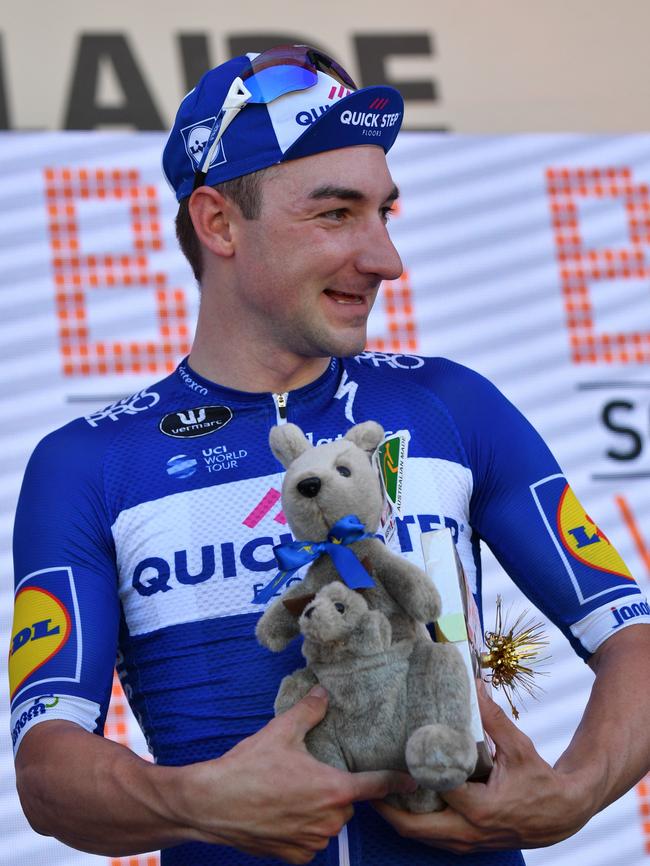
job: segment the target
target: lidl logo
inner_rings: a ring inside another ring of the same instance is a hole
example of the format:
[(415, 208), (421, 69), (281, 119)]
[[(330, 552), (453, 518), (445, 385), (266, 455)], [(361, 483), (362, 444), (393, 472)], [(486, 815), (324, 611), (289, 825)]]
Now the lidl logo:
[[(612, 589), (616, 585), (624, 585), (634, 580), (623, 560), (607, 537), (587, 514), (564, 477), (558, 474), (541, 480), (531, 486), (531, 492), (546, 527), (562, 559), (579, 599), (583, 603)], [(612, 576), (621, 578), (621, 584), (612, 584)]]
[(67, 569), (52, 569), (30, 575), (21, 581), (16, 592), (13, 624), (9, 654), (9, 673), (11, 697), (26, 688), (56, 679), (78, 680), (80, 660), (80, 644), (76, 622), (76, 601), (71, 572)]
[(566, 484), (560, 498), (557, 516), (557, 525), (564, 546), (573, 557), (588, 566), (625, 577), (631, 580), (632, 576), (624, 562), (609, 540), (586, 513), (571, 488)]

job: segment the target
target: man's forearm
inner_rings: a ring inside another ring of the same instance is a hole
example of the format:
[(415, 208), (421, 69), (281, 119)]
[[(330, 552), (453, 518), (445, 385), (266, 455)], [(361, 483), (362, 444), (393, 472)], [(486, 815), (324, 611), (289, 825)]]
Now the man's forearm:
[(647, 721), (650, 716), (650, 694), (647, 685), (650, 680), (650, 626), (638, 624), (626, 628), (606, 641), (592, 658), (591, 664), (596, 676), (588, 704), (580, 724), (569, 746), (555, 766), (558, 771), (582, 778), (584, 788), (593, 800), (592, 815), (604, 808), (632, 787), (650, 768), (650, 728)]
[[(26, 734), (16, 760), (18, 788), (26, 815), (36, 831), (53, 836), (71, 846), (93, 853), (114, 855), (133, 854), (189, 841), (230, 846), (259, 857), (269, 857), (291, 863), (307, 863), (337, 835), (353, 813), (353, 801), (383, 798), (391, 792), (413, 792), (416, 783), (405, 773), (382, 771), (351, 773), (319, 763), (305, 748), (305, 735), (324, 718), (327, 707), (327, 693), (317, 686), (298, 703), (220, 757), (180, 767), (162, 767), (142, 760), (124, 747), (87, 732), (70, 722), (53, 720), (41, 723)], [(282, 797), (278, 797), (278, 779), (283, 779)]]
[(16, 763), (17, 785), (24, 811), (33, 828), (44, 835), (52, 835), (69, 846), (92, 853), (116, 856), (138, 853), (172, 845), (189, 838), (189, 828), (177, 825), (166, 800), (166, 790), (181, 783), (178, 769), (158, 766), (143, 760), (125, 747), (87, 732), (71, 722), (53, 720), (38, 725), (27, 734), (19, 750)]

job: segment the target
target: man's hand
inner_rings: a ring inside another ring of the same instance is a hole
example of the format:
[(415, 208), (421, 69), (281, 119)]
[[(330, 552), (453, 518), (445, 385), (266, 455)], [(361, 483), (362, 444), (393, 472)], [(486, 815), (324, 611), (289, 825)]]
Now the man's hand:
[(254, 735), (244, 740), (221, 758), (184, 768), (188, 772), (185, 807), (188, 817), (201, 832), (198, 837), (203, 841), (229, 845), (257, 856), (275, 857), (293, 864), (307, 863), (337, 835), (353, 813), (352, 802), (382, 798), (391, 792), (414, 791), (415, 783), (407, 774), (386, 771), (350, 773), (330, 767), (318, 761), (309, 754), (304, 743), (305, 735), (324, 717), (327, 707), (327, 693), (318, 686), (291, 709), (277, 717)]
[(81, 850), (109, 856), (124, 856), (194, 841), (233, 846), (256, 855), (277, 858), (293, 864), (307, 863), (337, 834), (352, 815), (354, 801), (382, 798), (391, 792), (413, 791), (416, 785), (408, 774), (388, 771), (353, 773), (332, 768), (311, 757), (303, 743), (306, 733), (323, 719), (327, 708), (327, 692), (316, 686), (303, 700), (219, 758), (184, 766), (166, 766), (143, 760), (121, 744), (94, 735), (67, 720), (47, 720), (28, 730), (18, 752), (16, 766), (18, 787), (25, 812), (34, 829)]
[(487, 783), (466, 783), (455, 790), (441, 793), (449, 806), (441, 812), (414, 814), (398, 810), (384, 803), (373, 804), (383, 817), (403, 836), (416, 839), (426, 844), (463, 854), (481, 850), (543, 847), (567, 838), (583, 826), (596, 809), (591, 802), (585, 802), (585, 787), (578, 785), (573, 775), (553, 768), (540, 757), (529, 738), (518, 729), (496, 703), (479, 690), (483, 725), (497, 747), (494, 765)]

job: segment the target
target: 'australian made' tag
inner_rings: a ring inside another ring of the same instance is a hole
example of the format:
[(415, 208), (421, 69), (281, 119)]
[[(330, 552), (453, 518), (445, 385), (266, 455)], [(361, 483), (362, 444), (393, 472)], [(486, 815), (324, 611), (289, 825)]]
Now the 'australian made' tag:
[(384, 441), (377, 448), (373, 456), (373, 461), (378, 473), (382, 488), (384, 501), (379, 531), (384, 536), (386, 543), (390, 543), (395, 535), (397, 527), (395, 518), (403, 516), (402, 508), (404, 479), (410, 434), (408, 430), (400, 430), (385, 437)]

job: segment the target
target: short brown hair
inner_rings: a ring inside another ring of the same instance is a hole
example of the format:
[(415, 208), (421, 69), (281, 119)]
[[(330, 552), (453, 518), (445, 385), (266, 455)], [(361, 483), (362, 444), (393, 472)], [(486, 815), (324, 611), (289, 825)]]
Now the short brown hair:
[[(258, 171), (229, 180), (214, 186), (214, 188), (236, 205), (245, 219), (252, 220), (260, 217), (262, 202), (262, 179), (267, 169), (263, 169)], [(189, 214), (189, 196), (180, 201), (175, 223), (176, 227), (176, 235), (181, 249), (191, 266), (196, 279), (199, 284), (202, 276), (203, 265), (200, 241), (197, 236)]]

